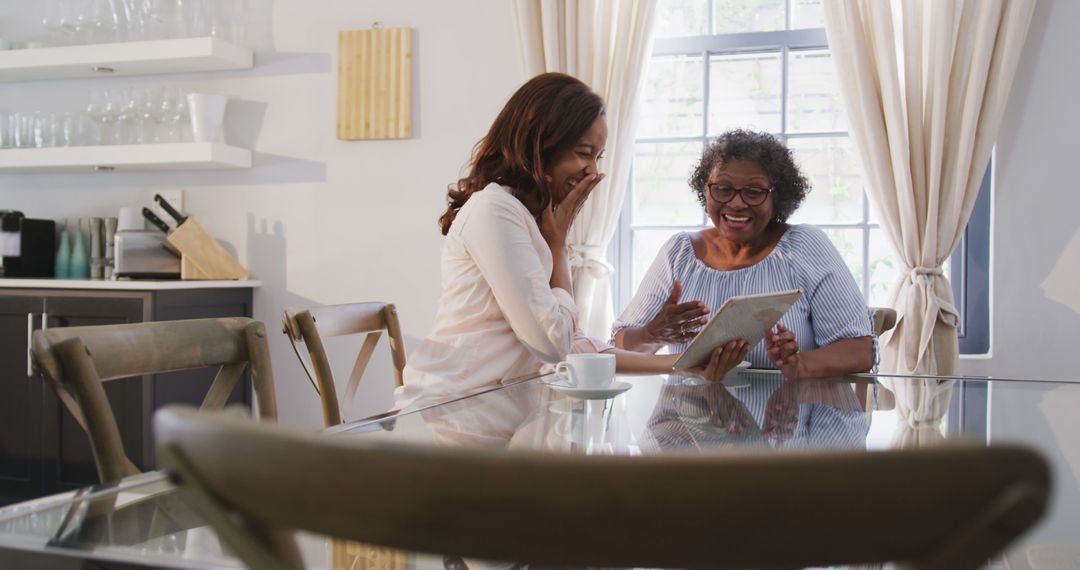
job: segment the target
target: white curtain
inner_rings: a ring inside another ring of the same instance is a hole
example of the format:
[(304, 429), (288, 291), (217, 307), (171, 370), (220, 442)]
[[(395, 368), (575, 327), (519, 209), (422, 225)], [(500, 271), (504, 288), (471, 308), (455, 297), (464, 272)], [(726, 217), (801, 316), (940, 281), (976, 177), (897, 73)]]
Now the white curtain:
[(608, 131), (606, 157), (600, 168), (608, 175), (595, 189), (571, 230), (568, 241), (575, 299), (579, 310), (579, 325), (586, 335), (608, 339), (613, 316), (610, 280), (612, 267), (606, 260), (607, 249), (616, 229), (630, 175), (630, 167), (633, 156), (637, 101), (650, 51), (655, 9), (655, 0), (515, 0), (515, 11), (526, 78), (545, 72), (563, 72), (582, 80), (605, 100)]
[(884, 230), (904, 267), (904, 275), (892, 291), (890, 305), (898, 311), (897, 325), (882, 337), (882, 370), (889, 372), (954, 374), (958, 353), (956, 330), (958, 315), (942, 265), (961, 238), (988, 163), (1034, 7), (1033, 0), (825, 0), (826, 29), (853, 138)]

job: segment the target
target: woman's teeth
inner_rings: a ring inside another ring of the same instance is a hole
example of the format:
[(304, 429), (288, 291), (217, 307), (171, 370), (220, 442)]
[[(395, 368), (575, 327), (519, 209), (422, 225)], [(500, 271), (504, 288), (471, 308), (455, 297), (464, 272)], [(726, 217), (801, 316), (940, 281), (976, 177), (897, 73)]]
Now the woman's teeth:
[(728, 215), (726, 214), (722, 216), (727, 220), (736, 223), (744, 223), (749, 221), (750, 217), (744, 217)]

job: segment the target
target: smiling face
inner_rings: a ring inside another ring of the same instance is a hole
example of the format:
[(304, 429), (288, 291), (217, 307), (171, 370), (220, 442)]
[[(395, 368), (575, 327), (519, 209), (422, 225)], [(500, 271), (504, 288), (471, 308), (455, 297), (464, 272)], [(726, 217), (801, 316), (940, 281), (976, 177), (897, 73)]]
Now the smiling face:
[(590, 127), (573, 147), (556, 156), (546, 170), (546, 179), (550, 185), (551, 199), (554, 204), (560, 203), (573, 188), (587, 176), (598, 172), (598, 163), (602, 156), (606, 145), (607, 133), (606, 121), (601, 115)]
[[(731, 200), (725, 203), (720, 203), (706, 190), (706, 210), (714, 225), (723, 237), (733, 242), (741, 244), (755, 242), (765, 237), (765, 231), (774, 217), (774, 197), (771, 193), (760, 205), (752, 206), (745, 203), (741, 194), (737, 192)], [(710, 174), (707, 184), (740, 189), (749, 187), (767, 189), (773, 185), (761, 165), (754, 161), (730, 160), (719, 164)]]

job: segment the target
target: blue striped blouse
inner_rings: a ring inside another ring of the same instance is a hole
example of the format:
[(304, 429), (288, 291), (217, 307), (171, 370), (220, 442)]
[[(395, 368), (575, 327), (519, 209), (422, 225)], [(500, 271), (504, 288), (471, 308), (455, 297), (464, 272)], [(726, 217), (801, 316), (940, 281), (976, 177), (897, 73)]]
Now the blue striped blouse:
[[(859, 288), (836, 248), (821, 229), (811, 225), (791, 225), (767, 257), (750, 267), (725, 271), (709, 267), (696, 256), (689, 234), (684, 232), (672, 236), (663, 246), (644, 277), (634, 298), (613, 325), (613, 335), (623, 328), (644, 326), (657, 313), (671, 292), (676, 278), (683, 284), (681, 302), (701, 300), (714, 312), (731, 296), (763, 293), (800, 288), (804, 294), (781, 319), (782, 323), (795, 333), (801, 350), (810, 350), (842, 339), (873, 336), (870, 314)], [(756, 368), (773, 368), (762, 341), (750, 350), (747, 358)], [(672, 352), (682, 352), (687, 343), (669, 346)]]

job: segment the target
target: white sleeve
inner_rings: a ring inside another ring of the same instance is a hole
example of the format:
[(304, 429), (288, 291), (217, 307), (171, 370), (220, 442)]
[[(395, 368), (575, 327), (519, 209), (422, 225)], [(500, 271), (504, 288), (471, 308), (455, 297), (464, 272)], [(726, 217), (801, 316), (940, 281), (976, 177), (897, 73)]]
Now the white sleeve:
[(540, 359), (550, 363), (561, 361), (571, 350), (577, 312), (573, 298), (565, 289), (550, 287), (550, 277), (538, 255), (525, 218), (509, 204), (496, 199), (486, 199), (479, 209), (472, 211), (459, 232), (466, 248), (490, 287), (500, 308), (519, 340)]

